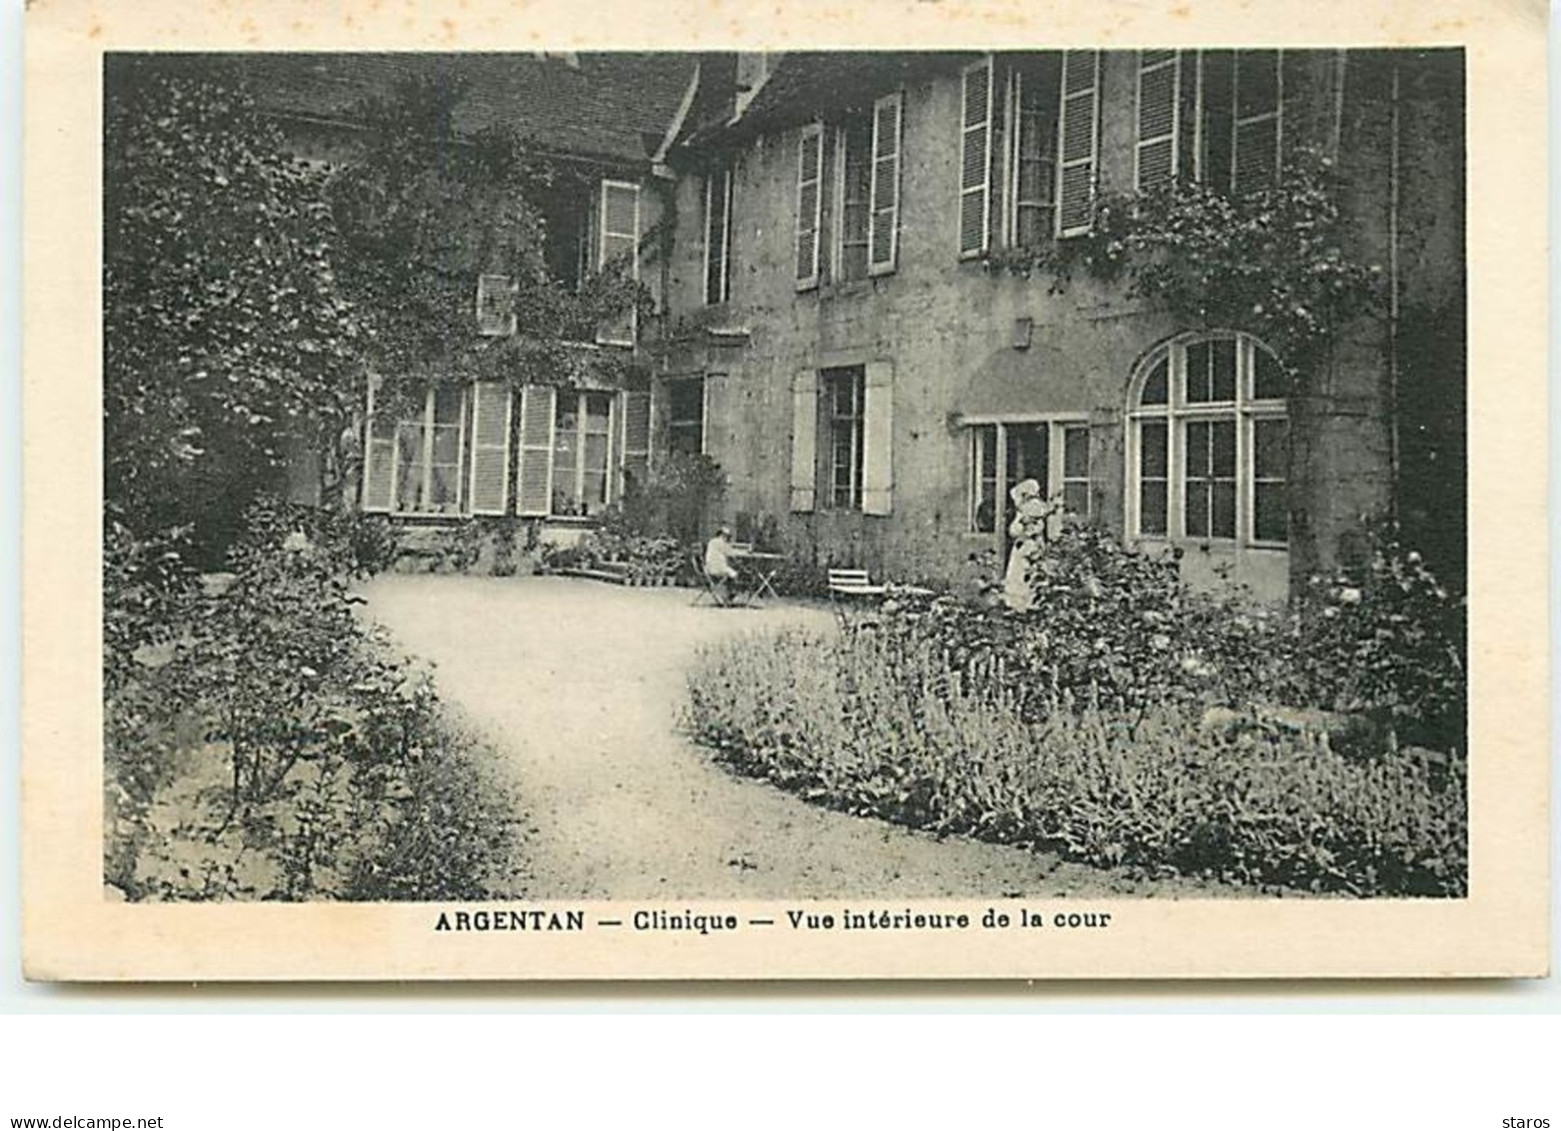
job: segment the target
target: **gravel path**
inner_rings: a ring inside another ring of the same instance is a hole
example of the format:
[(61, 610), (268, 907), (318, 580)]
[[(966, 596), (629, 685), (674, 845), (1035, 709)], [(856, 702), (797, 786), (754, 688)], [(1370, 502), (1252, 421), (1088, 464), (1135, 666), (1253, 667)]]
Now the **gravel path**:
[(829, 611), (786, 603), (758, 610), (694, 607), (688, 589), (632, 589), (578, 579), (386, 575), (368, 585), (369, 611), (410, 653), (435, 662), (439, 693), (499, 753), (527, 808), (526, 893), (533, 898), (672, 899), (1066, 895), (1070, 896), (1216, 894), (1196, 885), (1148, 884), (1030, 852), (955, 838), (942, 840), (894, 825), (817, 808), (766, 784), (729, 774), (676, 730), (686, 670), (699, 645), (735, 634), (800, 624), (831, 630)]

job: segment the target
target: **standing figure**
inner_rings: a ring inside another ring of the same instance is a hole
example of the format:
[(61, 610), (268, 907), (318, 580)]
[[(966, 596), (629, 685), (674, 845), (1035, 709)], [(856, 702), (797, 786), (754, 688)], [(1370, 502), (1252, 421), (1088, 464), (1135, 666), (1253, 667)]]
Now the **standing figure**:
[(1034, 478), (1021, 481), (1010, 492), (1014, 516), (1007, 530), (1012, 544), (1003, 584), (1003, 602), (1011, 610), (1024, 612), (1033, 608), (1034, 597), (1028, 574), (1031, 558), (1044, 547), (1047, 510), (1040, 484)]

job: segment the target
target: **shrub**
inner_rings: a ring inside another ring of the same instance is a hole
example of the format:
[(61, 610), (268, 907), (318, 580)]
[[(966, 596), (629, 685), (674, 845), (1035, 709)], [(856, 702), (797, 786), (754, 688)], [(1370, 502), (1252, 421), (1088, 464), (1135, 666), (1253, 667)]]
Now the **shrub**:
[(131, 667), (111, 647), (107, 668), (129, 673), (106, 699), (105, 758), (111, 799), (105, 849), (107, 876), (133, 898), (474, 898), (502, 884), (514, 835), (514, 799), (476, 774), (471, 743), (443, 723), (431, 684), (358, 620), (346, 566), (355, 559), (351, 537), (335, 537), (326, 518), (311, 537), (298, 527), (309, 516), (266, 500), (248, 511), (246, 532), (231, 551), (232, 584), (189, 596), (166, 624), (170, 640), (152, 662)]
[(691, 677), (688, 726), (730, 766), (825, 804), (944, 833), (959, 833), (1051, 850), (1091, 864), (1211, 876), (1233, 881), (1367, 895), (1461, 895), (1466, 887), (1466, 809), (1461, 762), (1449, 774), (1412, 758), (1345, 759), (1316, 738), (1257, 725), (1225, 733), (1202, 728), (1195, 712), (1159, 705), (1130, 716), (1060, 697), (1039, 718), (1027, 719), (1003, 682), (990, 680), (977, 659), (962, 669), (929, 640), (909, 648), (905, 639), (865, 632), (829, 639), (794, 634), (735, 642), (707, 651)]

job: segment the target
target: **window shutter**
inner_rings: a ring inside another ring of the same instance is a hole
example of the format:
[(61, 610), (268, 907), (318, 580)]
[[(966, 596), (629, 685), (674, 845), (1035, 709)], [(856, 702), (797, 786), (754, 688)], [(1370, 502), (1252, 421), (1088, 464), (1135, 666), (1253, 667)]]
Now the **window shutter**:
[(703, 380), (703, 412), (704, 416), (702, 449), (705, 454), (719, 462), (729, 458), (726, 441), (729, 432), (726, 407), (727, 399), (727, 375), (718, 373), (708, 373)]
[(1140, 191), (1149, 190), (1173, 180), (1177, 174), (1178, 139), (1178, 97), (1180, 70), (1180, 54), (1174, 50), (1139, 51), (1136, 161), (1135, 170), (1135, 187)]
[(544, 516), (549, 513), (552, 493), (552, 454), (554, 442), (555, 398), (556, 390), (551, 386), (527, 385), (521, 389), (520, 451), (517, 469), (517, 513), (523, 516)]
[(1236, 51), (1235, 60), (1235, 115), (1232, 190), (1238, 193), (1271, 186), (1277, 177), (1281, 143), (1282, 68), (1281, 52), (1272, 50)]
[(361, 494), (361, 509), (367, 512), (389, 512), (392, 502), (396, 422), (389, 413), (377, 413), (375, 407), (375, 381), (370, 381), (365, 426), (366, 441), (364, 448)]
[[(637, 281), (639, 277), (638, 247), (639, 239), (639, 186), (633, 183), (605, 180), (601, 183), (599, 237), (597, 266), (599, 271), (611, 264), (623, 264), (627, 277)], [(605, 344), (634, 345), (637, 323), (636, 312), (632, 306), (602, 325), (598, 332), (599, 341)]]
[(889, 515), (892, 511), (893, 466), (892, 452), (893, 368), (889, 362), (876, 362), (865, 365), (865, 390), (863, 414), (863, 481), (862, 512), (871, 515)]
[(1098, 110), (1099, 51), (1068, 51), (1064, 55), (1059, 133), (1061, 150), (1058, 199), (1058, 235), (1064, 237), (1087, 233), (1092, 225), (1094, 185), (1098, 137)]
[(791, 468), (791, 511), (797, 513), (813, 512), (816, 504), (817, 476), (818, 375), (814, 370), (798, 370), (793, 378), (793, 414)]
[(472, 433), (469, 496), (471, 513), (482, 515), (504, 515), (508, 508), (508, 472), (512, 415), (512, 397), (508, 386), (501, 382), (476, 382), (472, 389)]
[(897, 261), (898, 219), (903, 93), (897, 92), (878, 99), (874, 105), (873, 138), (873, 159), (870, 192), (870, 274), (893, 272)]
[(990, 57), (963, 70), (963, 85), (961, 187), (959, 220), (961, 257), (976, 255), (987, 250), (989, 229), (992, 122), (992, 61)]
[(822, 190), (823, 133), (821, 124), (815, 123), (804, 127), (800, 136), (797, 194), (795, 281), (800, 290), (816, 286), (819, 280), (819, 250)]
[(631, 391), (624, 392), (622, 416), (623, 426), (621, 442), (622, 460), (622, 476), (621, 493), (626, 495), (632, 487), (643, 488), (648, 479), (652, 415), (651, 391)]

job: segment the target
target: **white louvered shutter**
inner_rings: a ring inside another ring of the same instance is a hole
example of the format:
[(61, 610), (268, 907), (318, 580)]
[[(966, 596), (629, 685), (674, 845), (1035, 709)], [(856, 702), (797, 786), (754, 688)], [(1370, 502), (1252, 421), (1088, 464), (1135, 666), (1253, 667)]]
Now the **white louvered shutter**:
[(1146, 50), (1139, 53), (1135, 187), (1140, 191), (1149, 190), (1173, 180), (1178, 173), (1178, 96), (1181, 64), (1179, 53), (1172, 50)]
[(376, 411), (375, 382), (371, 381), (368, 392), (361, 488), (361, 509), (367, 512), (389, 512), (393, 497), (393, 478), (396, 423), (392, 414)]
[(819, 380), (815, 370), (798, 370), (793, 378), (793, 415), (790, 482), (791, 490), (790, 511), (797, 513), (809, 513), (815, 510), (817, 485), (817, 439)]
[(517, 513), (523, 516), (544, 516), (549, 513), (552, 493), (552, 457), (554, 442), (555, 390), (552, 386), (526, 385), (521, 390), (520, 453), (517, 463)]
[(648, 479), (651, 442), (652, 406), (652, 395), (650, 391), (631, 390), (623, 393), (621, 418), (623, 423), (621, 442), (622, 460), (620, 492), (626, 496), (632, 487), (643, 489)]
[(1068, 50), (1064, 55), (1059, 133), (1060, 146), (1058, 206), (1058, 235), (1065, 237), (1089, 232), (1093, 218), (1093, 202), (1098, 139), (1098, 108), (1099, 52)]
[(703, 419), (702, 452), (717, 462), (726, 462), (730, 457), (728, 450), (729, 426), (727, 415), (727, 375), (718, 373), (706, 373), (703, 382)]
[[(630, 278), (637, 281), (639, 277), (638, 249), (639, 239), (639, 186), (633, 183), (604, 180), (601, 185), (599, 225), (598, 270), (614, 263), (621, 264)], [(636, 313), (632, 306), (602, 325), (599, 330), (599, 340), (605, 344), (634, 345), (637, 324)]]
[(991, 199), (992, 92), (992, 61), (990, 57), (963, 70), (961, 175), (959, 219), (959, 247), (962, 258), (980, 254), (988, 249)]
[(479, 515), (504, 515), (508, 508), (508, 473), (512, 416), (512, 396), (509, 387), (501, 382), (476, 382), (472, 388), (471, 457), (469, 491), (471, 513)]
[(865, 392), (863, 412), (863, 478), (862, 511), (870, 515), (889, 515), (892, 511), (893, 467), (893, 366), (885, 361), (865, 365)]
[(823, 139), (822, 125), (815, 123), (804, 127), (800, 136), (798, 153), (795, 280), (799, 290), (814, 286), (819, 282), (820, 234), (822, 195)]
[(870, 190), (869, 270), (873, 275), (894, 271), (897, 260), (898, 221), (903, 93), (896, 92), (876, 100), (874, 107), (873, 134), (873, 159)]

